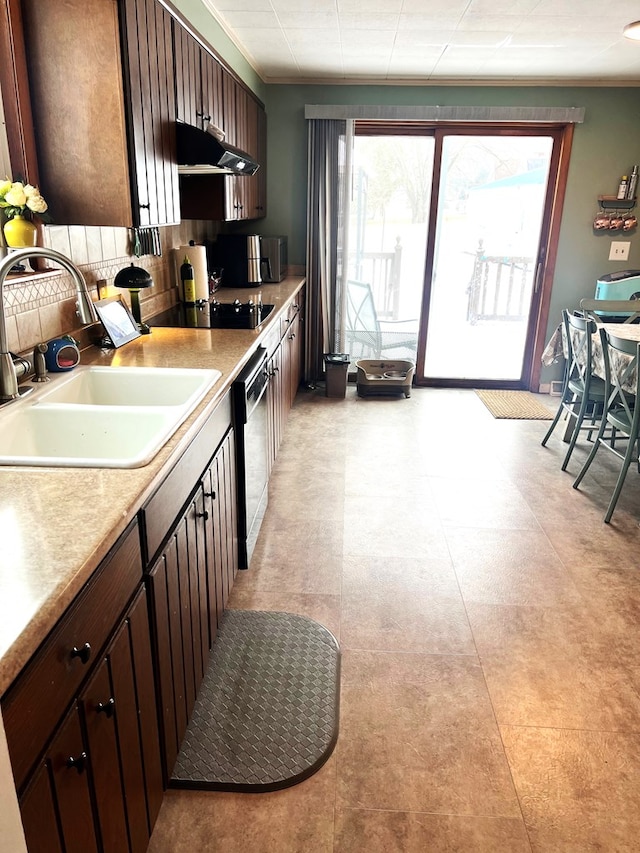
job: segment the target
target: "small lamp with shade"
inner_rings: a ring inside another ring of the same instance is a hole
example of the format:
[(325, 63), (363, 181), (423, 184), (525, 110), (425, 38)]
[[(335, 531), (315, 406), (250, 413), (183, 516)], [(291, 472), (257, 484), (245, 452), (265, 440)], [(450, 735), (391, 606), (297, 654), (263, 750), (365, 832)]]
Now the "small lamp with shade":
[(131, 299), (131, 312), (142, 334), (149, 334), (151, 331), (148, 325), (144, 324), (141, 319), (141, 314), (139, 296), (139, 290), (153, 286), (153, 280), (149, 273), (141, 267), (136, 267), (132, 262), (129, 267), (125, 267), (116, 274), (114, 281), (114, 286), (127, 289), (129, 290)]

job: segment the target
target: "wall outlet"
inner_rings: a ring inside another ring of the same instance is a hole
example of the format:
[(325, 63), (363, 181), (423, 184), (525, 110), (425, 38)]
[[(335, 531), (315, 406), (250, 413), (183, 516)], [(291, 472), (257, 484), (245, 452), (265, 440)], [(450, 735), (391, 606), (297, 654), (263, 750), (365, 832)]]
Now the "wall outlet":
[(628, 260), (631, 242), (622, 242), (612, 241), (609, 256), (609, 260), (619, 261)]

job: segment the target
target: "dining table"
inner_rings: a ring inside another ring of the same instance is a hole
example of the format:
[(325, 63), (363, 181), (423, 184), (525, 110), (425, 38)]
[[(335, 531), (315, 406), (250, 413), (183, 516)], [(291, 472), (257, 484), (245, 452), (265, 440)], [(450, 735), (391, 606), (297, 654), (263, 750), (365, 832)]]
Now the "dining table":
[[(599, 330), (603, 328), (618, 337), (623, 339), (640, 343), (640, 324), (632, 323), (601, 323), (596, 321), (596, 330), (592, 337), (592, 363), (591, 368), (593, 375), (605, 379), (604, 355)], [(541, 361), (546, 367), (567, 358), (568, 352), (565, 337), (564, 327), (561, 323), (554, 332), (543, 352)], [(622, 385), (623, 389), (631, 394), (635, 394), (636, 389), (637, 371), (630, 370)], [(563, 435), (563, 441), (568, 442), (571, 438), (575, 418), (569, 417)], [(618, 358), (631, 360), (633, 356), (620, 355)]]

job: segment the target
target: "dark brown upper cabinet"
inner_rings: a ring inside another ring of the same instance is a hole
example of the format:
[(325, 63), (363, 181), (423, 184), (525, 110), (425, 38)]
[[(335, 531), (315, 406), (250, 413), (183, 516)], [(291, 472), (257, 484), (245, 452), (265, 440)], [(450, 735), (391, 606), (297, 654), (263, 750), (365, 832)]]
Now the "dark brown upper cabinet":
[(225, 198), (225, 220), (257, 219), (266, 216), (266, 113), (244, 89), (237, 87), (235, 91), (235, 120), (236, 140), (233, 144), (251, 154), (262, 166), (254, 176), (225, 176), (226, 189)]
[(174, 29), (174, 47), (176, 82), (176, 113), (178, 120), (205, 130), (210, 123), (223, 130), (227, 142), (247, 152), (261, 164), (255, 176), (216, 175), (184, 176), (180, 178), (181, 216), (185, 219), (209, 219), (230, 221), (260, 218), (266, 216), (266, 115), (262, 106), (204, 46), (176, 21)]
[(172, 16), (155, 0), (22, 0), (25, 43), (40, 185), (56, 224), (119, 226), (158, 225), (176, 223), (180, 220), (174, 122), (176, 111), (172, 48)]
[(176, 116), (178, 120), (199, 128), (205, 130), (210, 123), (229, 133), (233, 132), (229, 121), (225, 121), (223, 106), (223, 80), (224, 70), (220, 63), (183, 27), (176, 21), (174, 27), (174, 47), (176, 82)]

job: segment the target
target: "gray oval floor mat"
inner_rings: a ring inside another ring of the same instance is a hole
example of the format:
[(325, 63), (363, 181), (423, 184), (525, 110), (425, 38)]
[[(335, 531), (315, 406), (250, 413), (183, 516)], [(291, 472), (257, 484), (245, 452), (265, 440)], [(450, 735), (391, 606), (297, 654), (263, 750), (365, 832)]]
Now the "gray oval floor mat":
[(287, 787), (303, 780), (320, 768), (331, 754), (337, 740), (339, 713), (340, 653), (337, 641), (327, 629), (306, 617), (280, 612), (226, 610), (170, 781), (172, 787), (258, 792)]

